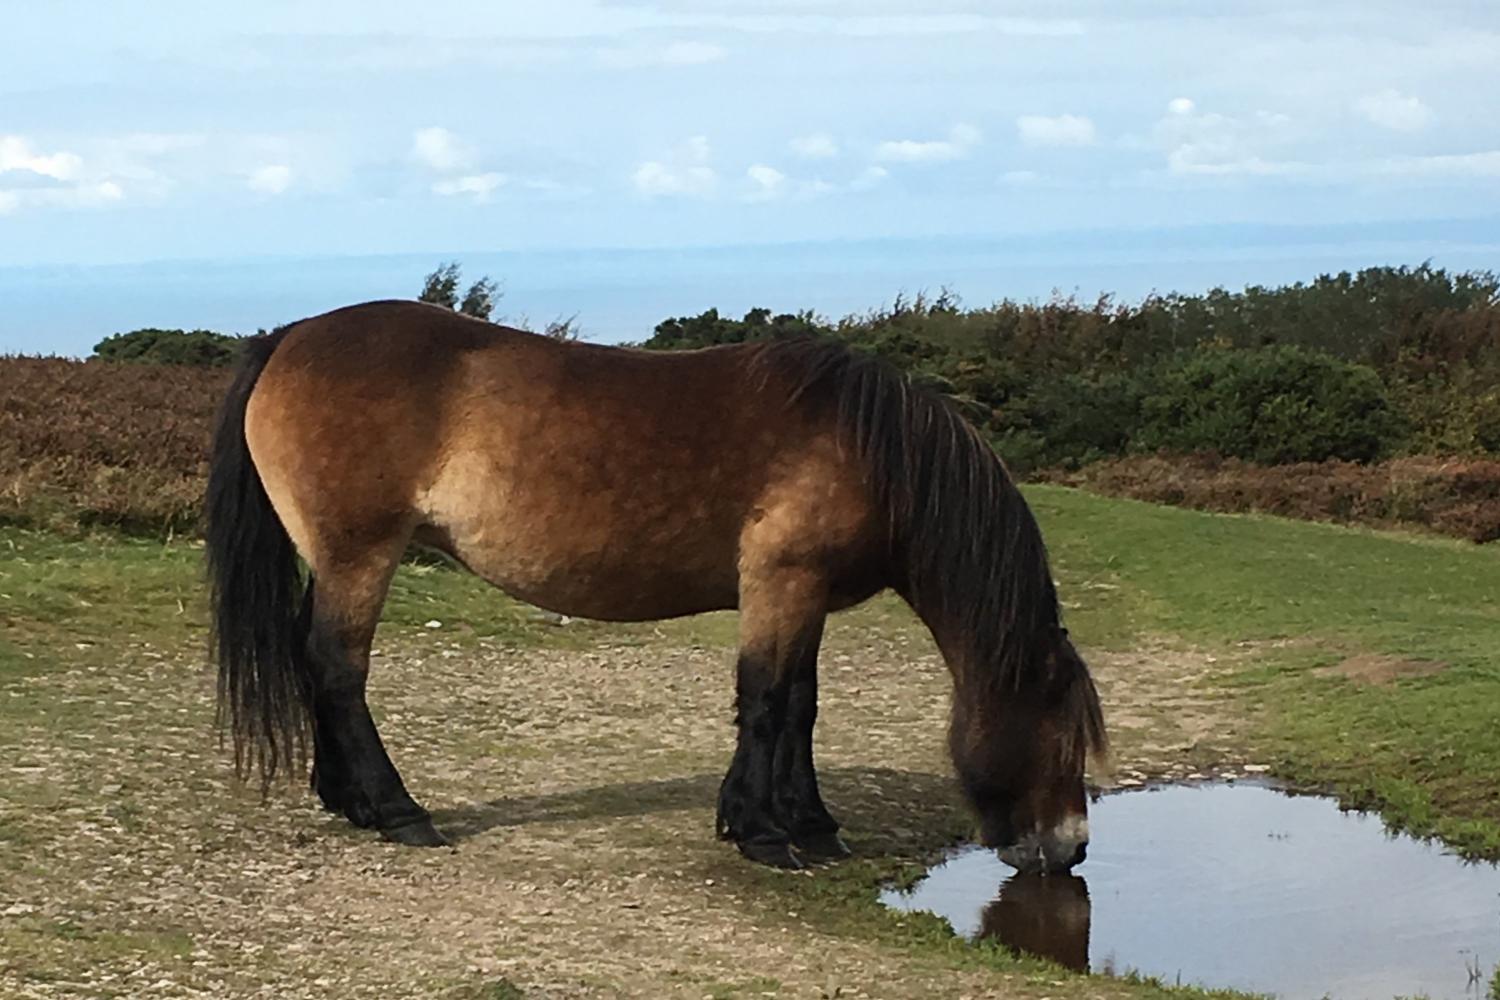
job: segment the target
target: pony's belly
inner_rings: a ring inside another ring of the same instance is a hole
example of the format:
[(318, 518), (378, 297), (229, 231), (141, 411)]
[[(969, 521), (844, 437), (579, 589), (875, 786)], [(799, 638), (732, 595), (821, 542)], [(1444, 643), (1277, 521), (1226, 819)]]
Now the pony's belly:
[(679, 551), (622, 536), (609, 545), (594, 547), (579, 544), (581, 537), (547, 539), (546, 532), (518, 532), (458, 534), (430, 529), (418, 532), (418, 540), (450, 554), (473, 573), (513, 597), (545, 609), (570, 616), (620, 621), (644, 621), (733, 608), (738, 604), (738, 581), (732, 558), (714, 558), (702, 550)]
[(623, 566), (583, 561), (551, 566), (531, 573), (514, 566), (475, 566), (464, 560), (476, 574), (511, 596), (544, 609), (569, 616), (617, 621), (645, 621), (734, 608), (737, 604), (737, 587), (735, 582), (635, 566)]

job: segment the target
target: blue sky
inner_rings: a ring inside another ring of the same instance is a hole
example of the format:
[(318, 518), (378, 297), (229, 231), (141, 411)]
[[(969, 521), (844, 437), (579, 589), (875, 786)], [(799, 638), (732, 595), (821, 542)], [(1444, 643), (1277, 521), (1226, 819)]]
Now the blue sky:
[[(948, 279), (933, 264), (951, 238), (972, 252), (951, 274), (969, 301), (1117, 282), (1120, 291), (1276, 280), (1301, 268), (1434, 260), (1463, 267), (1500, 265), (1500, 118), (1500, 7), (1491, 0), (1256, 2), (1061, 0), (1045, 2), (779, 0), (515, 2), (113, 3), (56, 1), (10, 7), (0, 39), (0, 294), (0, 350), (75, 350), (112, 323), (265, 325), (371, 294), (408, 294), (428, 262), (455, 255), (475, 266), (504, 265), (509, 305), (562, 312), (574, 301), (608, 340), (629, 325), (707, 305), (705, 291), (786, 308), (874, 305), (898, 288)], [(682, 247), (760, 247), (727, 276)], [(600, 281), (583, 249), (647, 249)], [(819, 268), (778, 244), (825, 244)], [(847, 242), (863, 247), (850, 270), (838, 265)], [(279, 292), (324, 274), (315, 294)], [(418, 272), (397, 288), (395, 258)], [(792, 285), (804, 301), (769, 301)]]

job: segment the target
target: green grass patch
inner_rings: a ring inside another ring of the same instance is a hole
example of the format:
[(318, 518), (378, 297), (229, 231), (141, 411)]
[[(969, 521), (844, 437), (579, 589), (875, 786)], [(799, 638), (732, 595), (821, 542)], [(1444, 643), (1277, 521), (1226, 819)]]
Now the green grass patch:
[[(1111, 499), (1051, 486), (1027, 489), (1055, 557), (1074, 630), (1084, 643), (1124, 649), (1146, 636), (1175, 636), (1204, 646), (1243, 649), (1244, 667), (1228, 683), (1257, 721), (1256, 747), (1285, 779), (1334, 791), (1349, 805), (1380, 810), (1390, 824), (1420, 835), (1438, 835), (1471, 856), (1500, 857), (1500, 742), (1494, 735), (1500, 685), (1500, 551), (1462, 543), (1266, 517), (1216, 515)], [(1447, 665), (1441, 673), (1378, 687), (1313, 673), (1361, 652), (1435, 661)]]

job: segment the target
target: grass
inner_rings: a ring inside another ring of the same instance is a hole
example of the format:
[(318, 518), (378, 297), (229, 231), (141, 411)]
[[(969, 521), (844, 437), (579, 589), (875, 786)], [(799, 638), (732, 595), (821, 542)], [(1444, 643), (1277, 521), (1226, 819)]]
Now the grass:
[[(1251, 720), (1244, 756), (1268, 761), (1287, 780), (1332, 789), (1354, 805), (1378, 807), (1395, 826), (1443, 837), (1471, 856), (1500, 856), (1500, 743), (1493, 739), (1494, 706), (1500, 691), (1500, 562), (1495, 551), (1456, 543), (1251, 516), (1217, 516), (1104, 498), (1053, 487), (1026, 490), (1047, 535), (1074, 633), (1085, 646), (1129, 650), (1162, 638), (1219, 651), (1235, 668), (1218, 683)], [(19, 723), (78, 739), (91, 725), (87, 700), (43, 704), (24, 678), (57, 668), (110, 667), (123, 644), (158, 649), (202, 649), (206, 626), (199, 547), (104, 534), (64, 536), (0, 526), (0, 684), (8, 684), (0, 724)], [(968, 834), (968, 819), (956, 806), (916, 795), (923, 811), (885, 830), (869, 822), (852, 831), (859, 858), (808, 877), (792, 877), (728, 863), (727, 887), (749, 901), (758, 920), (792, 924), (814, 913), (820, 931), (888, 948), (932, 969), (995, 969), (1047, 995), (1098, 994), (1102, 987), (992, 945), (969, 946), (936, 917), (888, 912), (875, 900), (874, 885), (917, 875), (926, 859)], [(558, 627), (465, 574), (417, 560), (403, 567), (393, 587), (381, 641), (464, 644), (481, 635), (515, 646), (730, 645), (735, 625), (732, 614), (629, 627), (580, 622)], [(177, 956), (188, 942), (173, 931), (135, 936), (28, 919), (12, 924), (0, 944), (16, 955), (84, 949)], [(1436, 660), (1448, 665), (1441, 674), (1376, 688), (1314, 674), (1315, 669), (1365, 651)], [(883, 598), (840, 618), (845, 624), (918, 643), (912, 619), (893, 601)], [(1199, 995), (1148, 979), (1109, 985), (1109, 995), (1136, 997)], [(757, 995), (775, 986), (747, 976), (706, 983), (704, 994)], [(0, 850), (27, 847), (33, 828), (0, 815)], [(463, 996), (520, 996), (507, 979), (464, 984)], [(106, 815), (127, 832), (152, 820), (124, 804)]]
[[(1062, 575), (1064, 596), (1078, 601), (1069, 618), (1083, 643), (1125, 648), (1144, 635), (1168, 635), (1238, 653), (1244, 666), (1231, 680), (1241, 704), (1257, 713), (1253, 750), (1270, 759), (1280, 776), (1301, 784), (1329, 788), (1353, 806), (1379, 809), (1390, 824), (1420, 835), (1438, 835), (1467, 855), (1500, 858), (1500, 741), (1493, 736), (1500, 691), (1500, 552), (1463, 543), (1255, 516), (1212, 515), (1093, 496), (1059, 488), (1039, 487), (1029, 490)], [(1313, 672), (1361, 652), (1444, 662), (1447, 670), (1379, 688)]]

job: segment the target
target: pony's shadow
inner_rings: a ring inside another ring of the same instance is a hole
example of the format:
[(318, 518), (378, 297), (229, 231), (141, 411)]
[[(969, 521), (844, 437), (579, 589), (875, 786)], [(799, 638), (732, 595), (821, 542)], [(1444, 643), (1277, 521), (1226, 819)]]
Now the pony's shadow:
[[(459, 807), (433, 810), (433, 822), (455, 843), (494, 829), (554, 822), (629, 817), (691, 809), (713, 809), (723, 775), (716, 773), (702, 773), (649, 781), (617, 783), (549, 794), (503, 797)], [(963, 812), (952, 777), (875, 767), (846, 767), (821, 770), (819, 779), (826, 799), (847, 830), (859, 835), (874, 852), (911, 852), (914, 840), (932, 836), (935, 843), (944, 843)]]

